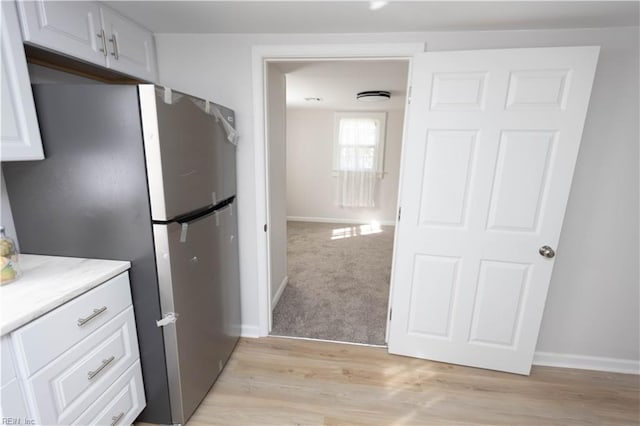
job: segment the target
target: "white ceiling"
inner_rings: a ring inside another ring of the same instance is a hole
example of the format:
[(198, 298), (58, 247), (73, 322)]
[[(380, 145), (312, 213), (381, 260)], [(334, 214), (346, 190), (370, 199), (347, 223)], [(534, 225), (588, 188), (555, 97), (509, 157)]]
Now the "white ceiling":
[[(400, 109), (404, 107), (407, 83), (408, 69), (408, 62), (400, 60), (373, 60), (347, 61), (317, 61), (275, 62), (271, 64), (286, 74), (287, 100), (287, 107), (294, 108), (329, 109), (346, 111), (361, 110), (365, 111)], [(356, 100), (356, 93), (368, 90), (385, 90), (391, 92), (391, 97), (388, 101), (376, 102), (364, 102)], [(322, 102), (305, 101), (304, 97), (320, 97)]]
[(389, 1), (387, 5), (378, 10), (370, 10), (370, 1), (164, 1), (106, 1), (107, 4), (140, 23), (155, 33), (338, 33), (485, 30), (538, 29), (638, 26), (640, 10), (638, 1), (449, 1)]

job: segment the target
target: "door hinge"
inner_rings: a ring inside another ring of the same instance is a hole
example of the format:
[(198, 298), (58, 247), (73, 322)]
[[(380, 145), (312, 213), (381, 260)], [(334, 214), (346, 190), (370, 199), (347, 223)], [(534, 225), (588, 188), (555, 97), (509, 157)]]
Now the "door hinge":
[(392, 309), (390, 309), (389, 312), (389, 322), (391, 322), (392, 318)]
[(398, 212), (398, 222), (400, 221), (401, 217), (401, 207), (399, 207)]
[(163, 327), (167, 325), (175, 323), (177, 320), (179, 315), (173, 312), (170, 312), (165, 314), (161, 320), (156, 321), (157, 328), (158, 327)]
[(264, 232), (266, 233), (268, 228), (266, 223), (265, 225), (264, 223)]
[(412, 88), (412, 86), (410, 86), (408, 92), (408, 98), (407, 103), (410, 104), (411, 104)]

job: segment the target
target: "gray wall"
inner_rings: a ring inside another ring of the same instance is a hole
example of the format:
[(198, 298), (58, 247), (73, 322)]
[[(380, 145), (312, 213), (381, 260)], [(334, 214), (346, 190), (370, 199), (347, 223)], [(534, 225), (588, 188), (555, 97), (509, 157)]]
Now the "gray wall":
[[(5, 230), (7, 236), (12, 238), (17, 242), (17, 238), (12, 213), (10, 206), (10, 202), (3, 175), (2, 176), (1, 188), (0, 209), (0, 225), (4, 226)], [(19, 248), (19, 242), (18, 245)]]
[(460, 35), (442, 34), (428, 39), (428, 50), (475, 49), (493, 47), (514, 47), (590, 45), (601, 45), (601, 51), (570, 196), (537, 347), (537, 351), (574, 354), (635, 360), (640, 359), (640, 281), (638, 265), (639, 257), (639, 125), (639, 28), (612, 30), (584, 30), (537, 32), (539, 36), (531, 37), (525, 32), (515, 32), (506, 37), (500, 33), (481, 33), (472, 38)]
[(386, 136), (384, 160), (384, 176), (378, 182), (375, 208), (346, 208), (336, 205), (336, 193), (337, 177), (333, 176), (334, 110), (308, 109), (288, 109), (287, 132), (288, 143), (287, 156), (287, 216), (299, 218), (321, 218), (327, 221), (379, 222), (388, 225), (395, 225), (399, 176), (404, 110), (387, 110)]
[(640, 360), (639, 275), (638, 265), (639, 249), (638, 102), (638, 27), (629, 28), (525, 31), (443, 32), (371, 34), (223, 35), (181, 35), (161, 34), (156, 36), (161, 83), (183, 91), (196, 93), (235, 108), (242, 137), (238, 153), (238, 190), (242, 283), (243, 322), (245, 331), (249, 332), (258, 325), (258, 291), (257, 286), (258, 232), (256, 228), (255, 195), (256, 182), (253, 137), (253, 106), (251, 48), (259, 44), (364, 43), (427, 42), (427, 50), (457, 50), (490, 48), (601, 45), (602, 49), (573, 185), (537, 350), (548, 352), (634, 360)]
[[(41, 83), (55, 83), (102, 84), (102, 83), (75, 75), (56, 70), (33, 64), (28, 64), (29, 77), (32, 84)], [(10, 207), (10, 203), (4, 181), (4, 177), (2, 177), (1, 192), (1, 203), (0, 224), (5, 227), (6, 234), (12, 238), (17, 239), (14, 223)]]

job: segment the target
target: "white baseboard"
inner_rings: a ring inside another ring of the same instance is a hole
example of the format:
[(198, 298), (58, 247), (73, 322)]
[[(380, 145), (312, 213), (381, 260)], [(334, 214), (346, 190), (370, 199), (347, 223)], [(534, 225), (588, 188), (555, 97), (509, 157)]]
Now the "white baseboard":
[[(533, 361), (533, 365), (566, 368), (589, 370), (602, 371), (617, 373), (640, 375), (640, 361), (623, 359), (567, 354), (544, 352), (535, 352)], [(257, 326), (249, 325), (243, 325), (241, 337), (256, 338), (260, 337)], [(308, 340), (318, 340), (316, 339), (305, 339)], [(287, 282), (283, 279), (283, 283)]]
[[(330, 223), (345, 224), (370, 224), (372, 221), (367, 220), (355, 219), (331, 218), (319, 217), (309, 217), (291, 216), (287, 216), (287, 221), (306, 222)], [(373, 221), (385, 226), (395, 226), (396, 222), (394, 221)]]
[(258, 326), (252, 325), (247, 325), (243, 324), (241, 330), (241, 337), (252, 338), (256, 338), (260, 337), (259, 328)]
[(271, 305), (272, 312), (275, 308), (283, 292), (287, 285), (289, 280), (288, 276), (285, 276), (281, 282), (273, 298)]
[(640, 361), (632, 360), (590, 356), (567, 354), (544, 352), (535, 352), (533, 361), (533, 365), (592, 370), (631, 374), (640, 375)]

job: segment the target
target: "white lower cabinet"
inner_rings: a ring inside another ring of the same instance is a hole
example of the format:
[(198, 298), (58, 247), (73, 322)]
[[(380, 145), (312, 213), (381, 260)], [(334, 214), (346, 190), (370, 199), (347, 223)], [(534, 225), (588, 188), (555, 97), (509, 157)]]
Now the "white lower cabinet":
[[(2, 404), (0, 407), (0, 417), (3, 419), (18, 419), (22, 420), (22, 424), (24, 424), (26, 419), (29, 419), (29, 414), (21, 389), (20, 384), (16, 378), (0, 388), (0, 400)], [(13, 424), (17, 424), (17, 422), (12, 422)]]
[[(16, 378), (3, 387), (2, 407), (5, 406), (4, 387), (18, 385), (18, 389), (26, 396), (28, 412), (10, 415), (34, 420), (36, 424), (48, 425), (91, 424), (130, 424), (145, 406), (134, 314), (131, 299), (128, 276), (125, 272), (15, 331), (10, 335), (8, 345), (3, 339), (3, 355), (7, 346), (15, 356)], [(11, 367), (3, 362), (3, 373)], [(90, 322), (93, 328), (85, 328)]]
[(23, 419), (23, 424), (25, 419), (29, 418), (29, 413), (20, 383), (17, 377), (17, 372), (14, 365), (11, 340), (9, 336), (3, 336), (0, 341), (0, 418), (5, 419), (9, 422), (16, 424), (13, 420)]
[(145, 402), (140, 365), (139, 360), (117, 379), (115, 383), (105, 391), (101, 397), (78, 418), (73, 423), (79, 425), (120, 425), (131, 424), (145, 406)]
[[(17, 357), (23, 361), (25, 372), (29, 377), (56, 358), (99, 330), (103, 331), (103, 326), (109, 322), (132, 304), (128, 278), (128, 274), (121, 274), (77, 298), (72, 300), (43, 316), (14, 331), (11, 336), (14, 342), (14, 348), (17, 353)], [(45, 344), (47, 350), (42, 350)]]

